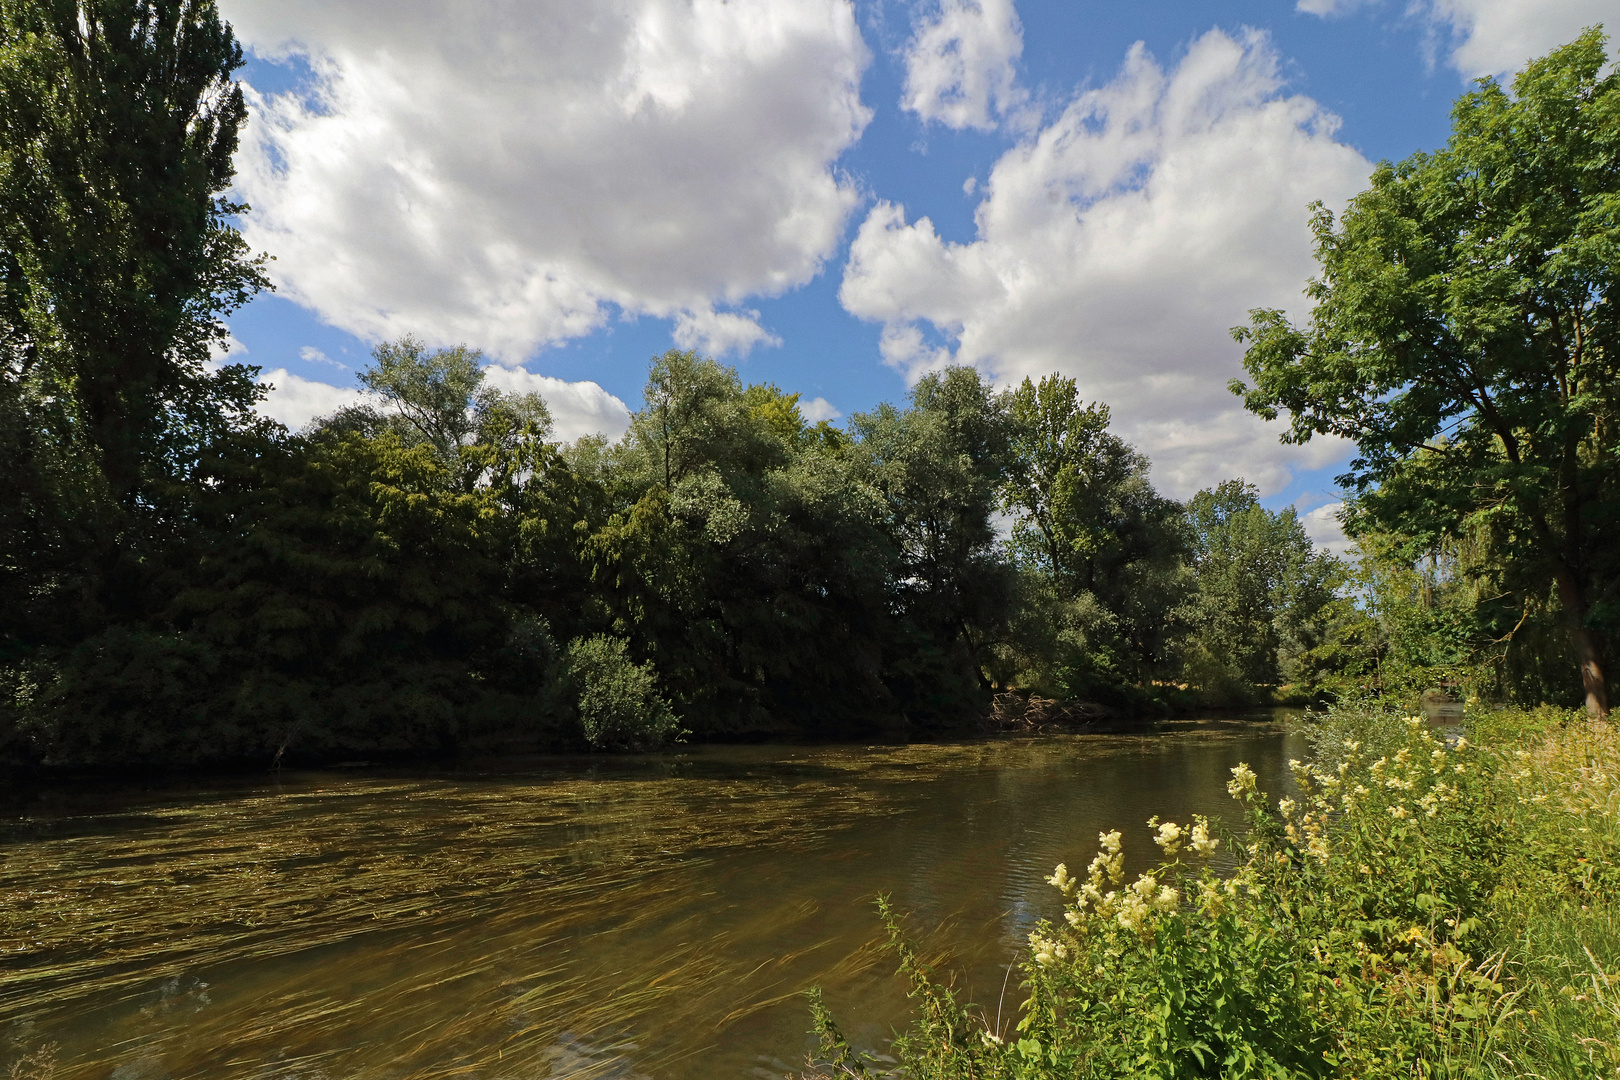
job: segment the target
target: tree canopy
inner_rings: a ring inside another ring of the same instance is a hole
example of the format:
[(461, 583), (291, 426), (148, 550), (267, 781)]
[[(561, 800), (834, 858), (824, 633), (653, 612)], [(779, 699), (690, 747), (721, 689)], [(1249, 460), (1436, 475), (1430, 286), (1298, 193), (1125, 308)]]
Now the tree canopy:
[(1613, 290), (1620, 263), (1620, 75), (1606, 73), (1605, 37), (1593, 29), (1573, 43), (1529, 64), (1508, 89), (1487, 78), (1456, 104), (1448, 146), (1380, 167), (1339, 219), (1318, 205), (1313, 221), (1321, 273), (1306, 289), (1315, 306), (1306, 325), (1294, 326), (1280, 310), (1256, 310), (1249, 326), (1236, 329), (1253, 385), (1233, 384), (1250, 409), (1269, 419), (1288, 412), (1290, 442), (1330, 433), (1354, 439), (1360, 453), (1342, 481), (1355, 492), (1348, 521), (1352, 531), (1397, 534), (1416, 552), (1467, 536), (1506, 587), (1526, 597), (1552, 586), (1563, 613), (1589, 712), (1599, 716), (1609, 709), (1605, 641), (1620, 624), (1620, 448), (1620, 342)]

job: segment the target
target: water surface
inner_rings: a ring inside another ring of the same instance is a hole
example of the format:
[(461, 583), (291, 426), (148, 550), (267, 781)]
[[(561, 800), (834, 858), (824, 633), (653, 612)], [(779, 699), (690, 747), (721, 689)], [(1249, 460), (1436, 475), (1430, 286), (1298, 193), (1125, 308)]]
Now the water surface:
[(1273, 792), (1283, 788), (1289, 738), (1269, 723), (1197, 723), (1149, 736), (1055, 736), (940, 745), (699, 748), (646, 758), (555, 761), (455, 773), (332, 771), (149, 790), (49, 791), (0, 828), (0, 1064), (47, 1043), (58, 1044), (57, 1080), (205, 1078), (766, 1078), (799, 1072), (809, 1045), (803, 988), (819, 983), (850, 1035), (878, 1050), (907, 1013), (870, 901), (890, 893), (917, 938), (995, 1022), (1022, 999), (1006, 972), (1036, 920), (1058, 912), (1057, 896), (1042, 880), (1059, 860), (1081, 868), (1095, 852), (1097, 832), (1118, 827), (1143, 865), (1152, 851), (1146, 818), (1233, 815), (1224, 787), (1232, 765), (1248, 760)]

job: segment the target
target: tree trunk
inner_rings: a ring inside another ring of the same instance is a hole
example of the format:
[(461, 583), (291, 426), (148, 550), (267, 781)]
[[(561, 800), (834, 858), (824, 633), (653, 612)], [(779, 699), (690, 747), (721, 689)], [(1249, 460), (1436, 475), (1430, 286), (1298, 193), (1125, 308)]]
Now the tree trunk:
[(1604, 660), (1597, 636), (1586, 624), (1586, 604), (1582, 589), (1573, 572), (1560, 563), (1555, 572), (1555, 579), (1580, 668), (1587, 712), (1591, 719), (1605, 719), (1609, 711)]

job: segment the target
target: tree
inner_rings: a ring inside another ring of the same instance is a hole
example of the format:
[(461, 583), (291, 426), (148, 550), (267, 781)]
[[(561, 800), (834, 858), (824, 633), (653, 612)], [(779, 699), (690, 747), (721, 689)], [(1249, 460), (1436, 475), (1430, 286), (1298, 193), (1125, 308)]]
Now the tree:
[(1028, 379), (1006, 396), (1010, 435), (1007, 471), (1000, 493), (1001, 509), (1013, 515), (1012, 545), (1021, 558), (1050, 572), (1058, 598), (1065, 603), (1085, 599), (1101, 609), (1108, 633), (1098, 624), (1086, 637), (1093, 664), (1102, 659), (1118, 678), (1142, 680), (1163, 657), (1168, 626), (1163, 613), (1178, 601), (1182, 583), (1179, 566), (1184, 544), (1179, 528), (1180, 507), (1152, 489), (1147, 459), (1109, 429), (1110, 411), (1104, 404), (1081, 405), (1074, 380), (1053, 374), (1035, 383)]
[(1190, 631), (1181, 645), (1185, 677), (1209, 692), (1236, 699), (1257, 699), (1260, 688), (1279, 685), (1291, 660), (1323, 643), (1323, 615), (1331, 610), (1343, 574), (1336, 559), (1316, 552), (1293, 509), (1272, 513), (1259, 505), (1257, 488), (1235, 479), (1198, 493), (1187, 503), (1195, 592), (1179, 615)]
[(953, 367), (923, 377), (912, 390), (912, 407), (903, 411), (885, 403), (872, 412), (852, 416), (858, 479), (882, 497), (889, 540), (896, 549), (891, 575), (895, 607), (917, 635), (910, 676), (899, 680), (911, 688), (900, 694), (943, 714), (959, 710), (972, 693), (958, 682), (965, 675), (989, 689), (983, 666), (987, 650), (1005, 623), (1012, 590), (1010, 570), (998, 553), (992, 516), (1007, 460), (1008, 425), (1003, 403), (973, 368)]
[(11, 395), (27, 382), (54, 384), (94, 447), (109, 496), (128, 505), (150, 471), (171, 471), (199, 439), (248, 418), (258, 394), (249, 370), (237, 365), (209, 371), (210, 352), (229, 338), (221, 317), (267, 284), (260, 259), (253, 258), (229, 219), (246, 208), (223, 197), (234, 175), (232, 159), (247, 108), (231, 75), (243, 62), (241, 49), (211, 0), (0, 0), (0, 384)]
[(380, 343), (373, 351), (373, 363), (358, 374), (359, 381), (381, 399), (381, 406), (354, 405), (318, 422), (317, 427), (332, 432), (350, 430), (373, 436), (392, 431), (406, 446), (427, 445), (449, 472), (460, 490), (467, 492), (491, 481), (489, 456), (479, 450), (510, 450), (523, 442), (542, 442), (551, 434), (552, 417), (540, 393), (510, 394), (486, 385), (481, 352), (463, 345), (429, 352), (421, 341), (408, 334), (397, 341)]
[(1604, 35), (1591, 29), (1573, 43), (1529, 64), (1509, 91), (1487, 78), (1453, 107), (1453, 133), (1445, 149), (1380, 166), (1338, 222), (1318, 203), (1312, 222), (1322, 272), (1306, 289), (1315, 306), (1307, 325), (1295, 328), (1279, 310), (1255, 310), (1250, 325), (1235, 330), (1253, 386), (1233, 382), (1249, 409), (1267, 418), (1290, 412), (1289, 442), (1329, 433), (1354, 439), (1360, 452), (1341, 482), (1353, 490), (1349, 527), (1402, 535), (1418, 549), (1472, 532), (1487, 538), (1504, 582), (1528, 597), (1551, 582), (1559, 598), (1591, 716), (1609, 710), (1604, 641), (1620, 614), (1620, 457), (1620, 331), (1613, 292), (1620, 265), (1620, 75), (1601, 75), (1607, 61)]

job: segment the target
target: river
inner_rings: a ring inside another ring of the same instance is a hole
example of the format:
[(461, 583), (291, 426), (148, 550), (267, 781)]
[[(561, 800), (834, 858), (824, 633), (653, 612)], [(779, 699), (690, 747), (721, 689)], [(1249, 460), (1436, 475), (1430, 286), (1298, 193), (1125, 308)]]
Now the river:
[(802, 989), (816, 983), (854, 1040), (879, 1052), (907, 1011), (871, 902), (888, 892), (919, 943), (995, 1023), (1022, 1000), (1009, 965), (1035, 922), (1060, 910), (1045, 877), (1059, 860), (1078, 870), (1094, 855), (1098, 832), (1120, 827), (1139, 866), (1152, 854), (1147, 817), (1235, 816), (1224, 786), (1232, 766), (1247, 760), (1271, 792), (1285, 791), (1286, 759), (1304, 754), (1277, 725), (1255, 721), (1186, 722), (1150, 735), (1072, 735), (902, 746), (705, 746), (650, 757), (536, 760), (444, 772), (350, 769), (150, 786), (91, 784), (33, 792), (0, 828), (0, 1062), (56, 1044), (56, 1080), (479, 1078), (771, 1078), (799, 1073), (811, 1043)]

